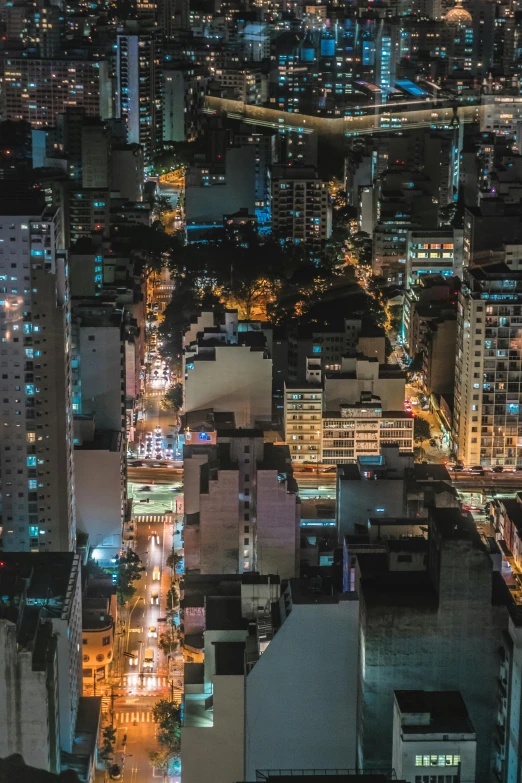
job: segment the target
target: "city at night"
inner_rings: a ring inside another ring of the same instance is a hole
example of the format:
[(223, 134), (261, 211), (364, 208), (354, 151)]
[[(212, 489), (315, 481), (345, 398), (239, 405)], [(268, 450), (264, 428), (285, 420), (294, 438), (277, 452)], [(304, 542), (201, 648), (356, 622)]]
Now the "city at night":
[(517, 0), (0, 0), (0, 783), (292, 783), (522, 783), (522, 3)]

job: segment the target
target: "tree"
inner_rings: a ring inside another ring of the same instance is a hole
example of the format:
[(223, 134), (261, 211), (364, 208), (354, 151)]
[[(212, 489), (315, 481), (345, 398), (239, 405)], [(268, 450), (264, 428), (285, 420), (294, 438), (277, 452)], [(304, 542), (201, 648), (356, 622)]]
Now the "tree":
[(175, 586), (173, 584), (169, 590), (168, 590), (166, 598), (167, 598), (167, 612), (171, 613), (176, 610), (179, 606), (179, 594)]
[(171, 625), (166, 631), (160, 634), (158, 641), (158, 647), (167, 655), (175, 651), (179, 646), (179, 635), (175, 627)]
[(158, 725), (157, 735), (158, 743), (165, 748), (171, 751), (176, 752), (179, 748), (181, 721), (181, 713), (179, 707), (173, 702), (161, 698), (152, 708), (152, 713), (154, 720)]
[(132, 583), (140, 579), (142, 573), (145, 569), (141, 564), (141, 559), (133, 550), (127, 549), (123, 555), (119, 559), (118, 564), (117, 593), (118, 603), (123, 604), (129, 601), (135, 593), (135, 589)]
[(166, 564), (171, 570), (175, 572), (177, 567), (179, 566), (183, 559), (183, 557), (177, 553), (173, 548), (171, 552), (168, 556), (166, 560)]
[(88, 578), (100, 578), (105, 577), (109, 574), (107, 571), (100, 567), (97, 561), (93, 559), (89, 559), (85, 566), (85, 572)]
[(161, 405), (164, 410), (173, 410), (178, 412), (182, 409), (183, 403), (183, 387), (181, 383), (178, 383), (173, 386), (171, 386), (165, 394), (161, 402)]
[(431, 437), (431, 433), (430, 426), (427, 420), (419, 416), (414, 416), (414, 439), (416, 443), (420, 443), (425, 440), (429, 439)]
[(102, 759), (107, 762), (112, 756), (114, 752), (114, 744), (116, 741), (116, 729), (111, 726), (106, 726), (102, 733), (102, 745), (99, 750), (99, 754)]
[(163, 195), (157, 195), (154, 200), (153, 208), (155, 214), (160, 221), (166, 213), (172, 211), (173, 207), (173, 203), (171, 198), (167, 196)]

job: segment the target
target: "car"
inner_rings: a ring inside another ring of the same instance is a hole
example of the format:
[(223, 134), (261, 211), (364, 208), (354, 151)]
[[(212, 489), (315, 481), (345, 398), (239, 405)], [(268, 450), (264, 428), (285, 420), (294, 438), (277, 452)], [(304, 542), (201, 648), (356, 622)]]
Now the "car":
[(154, 590), (151, 594), (151, 605), (158, 605), (159, 603), (159, 594), (158, 590)]
[(162, 431), (160, 426), (157, 426), (155, 429), (155, 434), (157, 435), (161, 434)]
[(161, 535), (157, 534), (155, 535), (156, 543), (156, 544), (160, 545), (160, 536)]
[(139, 489), (138, 492), (152, 492), (153, 490), (153, 488), (152, 487), (148, 485), (145, 485)]
[(145, 650), (143, 661), (143, 669), (148, 668), (152, 669), (154, 665), (154, 651), (151, 647)]
[(155, 566), (153, 570), (153, 574), (152, 577), (153, 581), (158, 580), (160, 580), (160, 570), (158, 566)]
[(109, 775), (110, 779), (115, 780), (119, 780), (122, 778), (122, 774), (121, 767), (117, 764), (112, 764), (109, 768)]
[(141, 461), (137, 461), (133, 460), (128, 462), (129, 467), (139, 467), (143, 466), (144, 463)]
[(485, 471), (484, 469), (481, 465), (478, 465), (470, 467), (470, 472), (476, 473), (480, 475), (484, 475)]
[(150, 626), (148, 632), (148, 638), (157, 638), (157, 630), (156, 626)]
[(491, 467), (491, 471), (497, 473), (502, 473), (504, 470), (503, 466), (496, 466), (492, 468)]
[(137, 666), (139, 661), (139, 648), (135, 648), (131, 651), (131, 655), (134, 657), (129, 658), (129, 664), (132, 666)]

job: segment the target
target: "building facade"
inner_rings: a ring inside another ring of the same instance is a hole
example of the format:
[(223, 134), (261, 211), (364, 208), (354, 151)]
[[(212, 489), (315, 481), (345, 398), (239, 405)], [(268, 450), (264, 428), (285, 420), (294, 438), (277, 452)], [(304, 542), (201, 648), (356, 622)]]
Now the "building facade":
[(452, 439), (455, 454), (467, 465), (500, 466), (522, 466), (522, 449), (519, 445), (519, 438), (522, 431), (521, 407), (522, 403), (520, 384), (522, 373), (520, 342), (522, 322), (522, 271), (509, 271), (506, 265), (467, 269), (459, 296), (457, 318), (457, 342), (455, 388), (455, 404)]
[(45, 211), (39, 202), (24, 194), (21, 198), (0, 199), (0, 236), (2, 243), (0, 258), (0, 280), (1, 290), (0, 319), (2, 373), (0, 383), (2, 395), (1, 417), (4, 436), (0, 445), (3, 503), (2, 548), (6, 551), (73, 551), (75, 547), (74, 485), (72, 451), (73, 446), (71, 380), (71, 341), (67, 262), (57, 245), (60, 211)]

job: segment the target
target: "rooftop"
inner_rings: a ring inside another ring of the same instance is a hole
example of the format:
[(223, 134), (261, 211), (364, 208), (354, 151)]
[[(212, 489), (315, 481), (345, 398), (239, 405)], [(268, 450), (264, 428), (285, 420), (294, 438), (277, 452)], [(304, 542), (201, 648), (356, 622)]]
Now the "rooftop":
[(468, 712), (460, 691), (434, 691), (412, 690), (395, 691), (395, 699), (401, 713), (403, 733), (475, 733), (469, 717)]
[(241, 608), (241, 600), (240, 596), (208, 596), (206, 602), (206, 631), (221, 630), (239, 630), (248, 628), (248, 622), (242, 617)]
[(214, 642), (215, 652), (215, 667), (216, 675), (244, 675), (245, 671), (245, 642)]

